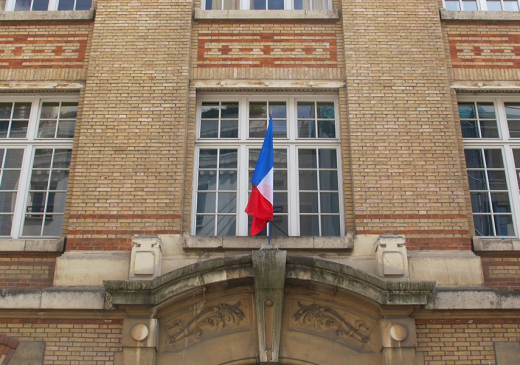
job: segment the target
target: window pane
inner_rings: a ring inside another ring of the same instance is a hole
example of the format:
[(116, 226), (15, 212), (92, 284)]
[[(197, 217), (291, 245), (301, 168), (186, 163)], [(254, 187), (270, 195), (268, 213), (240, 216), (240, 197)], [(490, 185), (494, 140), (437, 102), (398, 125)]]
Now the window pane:
[(338, 193), (321, 193), (320, 196), (320, 201), (321, 213), (339, 213), (339, 197)]
[(513, 236), (515, 235), (513, 223), (511, 215), (497, 215), (495, 216), (495, 220), (496, 234), (499, 236)]
[(11, 119), (12, 103), (0, 103), (0, 119)]
[(56, 125), (56, 121), (54, 120), (50, 120), (46, 121), (41, 119), (38, 131), (38, 138), (53, 138), (55, 137)]
[(337, 157), (336, 150), (334, 149), (320, 149), (319, 152), (319, 164), (320, 168), (329, 168), (336, 169), (337, 167)]
[(332, 190), (337, 191), (338, 189), (338, 180), (337, 171), (322, 170), (321, 172), (320, 170), (320, 190), (325, 190), (329, 191)]
[(48, 0), (33, 0), (33, 5), (32, 10), (35, 11), (46, 11), (48, 8)]
[(476, 121), (461, 121), (461, 125), (462, 135), (463, 138), (479, 138), (478, 127), (478, 122)]
[(488, 168), (504, 168), (502, 156), (502, 151), (497, 149), (486, 149), (485, 151), (484, 149), (484, 154), (487, 167)]
[[(280, 169), (285, 168), (287, 168), (287, 150), (283, 149), (274, 149), (274, 167), (275, 169), (280, 168)], [(259, 149), (258, 152), (259, 154)]]
[(216, 175), (215, 171), (199, 171), (198, 186), (198, 190), (216, 190)]
[(66, 190), (67, 188), (68, 181), (69, 171), (65, 170), (53, 170), (51, 176), (50, 190)]
[(465, 156), (466, 164), (467, 168), (484, 168), (484, 162), (482, 156), (481, 150), (479, 149), (465, 149), (464, 152), (465, 152)]
[(68, 169), (70, 166), (72, 151), (71, 149), (66, 150), (64, 149), (58, 149), (54, 150), (54, 158), (52, 167), (55, 168), (64, 168)]
[(328, 215), (324, 215), (322, 216), (321, 217), (321, 236), (339, 236), (340, 234), (340, 222), (339, 217), (338, 215), (334, 215), (326, 216)]
[(473, 1), (469, 0), (463, 0), (462, 3), (462, 10), (467, 11), (476, 11), (478, 10), (476, 1), (474, 0)]
[(30, 11), (31, 9), (31, 0), (16, 0), (15, 9), (13, 10), (18, 11)]
[(0, 190), (17, 190), (19, 181), (20, 170), (5, 170), (7, 171), (3, 171), (0, 186)]
[(261, 10), (266, 9), (266, 0), (251, 0), (250, 7), (250, 9), (255, 10)]
[(63, 215), (47, 215), (45, 218), (45, 222), (44, 227), (43, 236), (60, 236), (62, 233), (63, 219)]
[(298, 167), (301, 168), (316, 168), (317, 166), (316, 155), (316, 150), (312, 149), (299, 149), (298, 152)]
[(11, 129), (9, 134), (9, 138), (26, 138), (27, 133), (28, 121), (13, 121), (11, 125)]
[(456, 11), (460, 10), (459, 1), (455, 1), (447, 0), (445, 2), (446, 8), (447, 10)]
[(73, 138), (74, 136), (75, 129), (76, 123), (75, 121), (61, 121), (60, 120), (58, 129), (57, 138)]
[(336, 137), (335, 128), (335, 122), (333, 121), (318, 121), (318, 137), (321, 138), (334, 138)]
[(218, 121), (216, 120), (202, 120), (201, 123), (200, 138), (218, 138)]
[(511, 212), (511, 209), (509, 199), (509, 195), (506, 191), (506, 193), (493, 193), (492, 191), (491, 196), (492, 205), (493, 209), (493, 212), (498, 213), (507, 213)]
[(499, 136), (497, 125), (496, 121), (482, 121), (481, 119), (480, 123), (481, 127), (481, 137), (484, 138), (498, 138)]
[(459, 103), (458, 106), (459, 114), (459, 118), (462, 119), (475, 119), (476, 117), (475, 103)]
[(235, 213), (236, 211), (236, 193), (229, 193), (225, 192), (227, 193), (219, 193), (218, 196), (218, 213)]
[(9, 236), (11, 235), (12, 221), (12, 215), (0, 215), (0, 235), (3, 236)]
[(495, 109), (493, 103), (477, 103), (478, 114), (479, 118), (484, 119), (496, 119)]
[(508, 126), (510, 137), (511, 138), (520, 138), (520, 120), (509, 120), (508, 122)]
[(9, 121), (0, 121), (0, 138), (7, 138), (7, 134), (9, 127)]
[(519, 9), (518, 2), (515, 0), (511, 1), (507, 0), (504, 0), (504, 11), (519, 11)]
[(301, 216), (300, 217), (300, 235), (303, 236), (319, 236), (319, 217), (315, 215), (311, 216), (305, 215)]
[(46, 213), (63, 213), (65, 209), (66, 195), (66, 193), (54, 193), (52, 192), (48, 194), (48, 200), (47, 204)]
[(474, 219), (475, 231), (477, 236), (493, 236), (494, 234), (492, 223), (490, 215), (474, 215)]
[(315, 123), (314, 121), (305, 121), (299, 120), (298, 123), (298, 138), (316, 138)]
[(220, 138), (237, 138), (238, 136), (238, 120), (221, 120), (221, 125)]
[(472, 212), (475, 213), (487, 213), (491, 212), (488, 193), (471, 193)]
[(58, 102), (43, 102), (40, 115), (40, 119), (57, 119), (59, 115), (60, 107), (59, 109), (60, 103)]
[(33, 168), (40, 169), (50, 168), (52, 156), (52, 150), (50, 149), (39, 149), (37, 150), (36, 150), (33, 164)]
[(199, 168), (208, 169), (216, 169), (217, 167), (217, 151), (219, 150), (213, 149), (204, 149), (199, 151)]
[(273, 138), (286, 138), (287, 136), (287, 128), (286, 121), (284, 120), (273, 120)]
[(271, 10), (283, 10), (284, 8), (284, 0), (268, 0), (268, 9)]
[(24, 236), (40, 236), (41, 234), (42, 225), (43, 221), (43, 215), (26, 215), (23, 227), (22, 234)]
[(505, 107), (507, 119), (520, 119), (520, 103), (505, 103)]
[(249, 118), (263, 118), (267, 119), (267, 103), (265, 102), (250, 102), (249, 107)]
[(273, 175), (274, 187), (274, 191), (279, 190), (287, 190), (287, 171), (277, 171), (275, 170)]
[(317, 105), (317, 110), (318, 114), (317, 117), (321, 119), (335, 119), (334, 103), (326, 102), (318, 102)]
[(23, 152), (25, 152), (21, 149), (8, 149), (6, 153), (5, 162), (5, 168), (21, 168), (22, 161), (23, 157)]
[(476, 171), (468, 171), (468, 178), (470, 189), (471, 190), (487, 190), (486, 178), (485, 173), (483, 170), (478, 170)]
[(316, 193), (301, 193), (299, 194), (300, 198), (300, 213), (317, 213), (319, 212), (318, 205), (318, 194)]
[(302, 190), (316, 190), (318, 189), (317, 182), (317, 171), (309, 170), (300, 170), (299, 173), (299, 189)]
[(16, 199), (16, 195), (18, 195), (14, 192), (10, 192), (6, 193), (4, 192), (0, 192), (0, 212), (5, 213), (15, 212), (14, 211), (14, 207)]
[(235, 216), (218, 216), (217, 223), (217, 235), (220, 236), (235, 236), (236, 234), (236, 220)]
[(501, 11), (502, 9), (500, 1), (490, 0), (488, 0), (487, 3), (487, 7), (488, 11)]
[(219, 162), (219, 167), (222, 168), (236, 168), (237, 166), (237, 150), (232, 149), (230, 150), (224, 150), (224, 149), (220, 151)]
[(44, 212), (47, 194), (46, 193), (36, 192), (30, 192), (29, 195), (27, 203), (26, 212), (33, 213), (42, 213)]
[(198, 193), (197, 196), (197, 213), (215, 213), (216, 195), (215, 193)]
[(288, 216), (286, 215), (275, 215), (273, 218), (273, 224), (270, 225), (271, 229), (271, 236), (284, 236), (288, 235)]
[(297, 105), (297, 117), (303, 119), (303, 118), (312, 119), (314, 120), (315, 116), (315, 103), (313, 102), (298, 102)]
[(277, 192), (273, 193), (273, 206), (274, 214), (281, 213), (286, 213), (288, 212), (288, 208), (287, 193), (275, 193)]
[(294, 0), (294, 9), (297, 10), (307, 10), (310, 8), (310, 4), (309, 6), (310, 1), (308, 0)]
[(250, 120), (249, 123), (249, 137), (252, 138), (265, 138), (266, 133), (267, 129), (267, 121), (265, 120)]
[(204, 102), (206, 103), (202, 103), (201, 112), (201, 118), (209, 118), (218, 119), (219, 117), (219, 104), (218, 102), (214, 103)]
[(219, 171), (219, 190), (236, 190), (237, 188), (237, 172), (235, 171)]
[(62, 102), (61, 104), (60, 115), (60, 119), (77, 119), (78, 103), (76, 102)]
[(208, 236), (214, 236), (215, 234), (214, 229), (215, 231), (215, 217), (213, 216), (205, 216), (197, 215), (196, 218), (196, 233), (197, 235)]
[(32, 190), (47, 190), (48, 186), (49, 171), (35, 170), (33, 170), (31, 177), (29, 189)]
[(488, 171), (489, 187), (490, 190), (508, 190), (505, 173), (504, 171)]

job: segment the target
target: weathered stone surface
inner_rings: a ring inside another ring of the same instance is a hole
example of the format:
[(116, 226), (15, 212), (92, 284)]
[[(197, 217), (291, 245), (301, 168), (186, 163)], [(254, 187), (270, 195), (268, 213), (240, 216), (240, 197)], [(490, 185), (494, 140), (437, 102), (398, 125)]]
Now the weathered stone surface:
[(440, 10), (441, 18), (444, 20), (484, 20), (505, 21), (509, 21), (520, 20), (520, 15), (518, 12), (508, 11), (451, 11), (441, 8)]
[(431, 309), (442, 309), (446, 310), (451, 309), (467, 310), (476, 309), (520, 309), (520, 290), (502, 290), (487, 288), (469, 288), (439, 288), (434, 291), (434, 296), (431, 303), (428, 304), (426, 308)]
[(514, 364), (518, 362), (520, 358), (520, 343), (517, 341), (513, 342), (495, 342), (494, 344), (496, 359), (496, 365), (509, 365)]
[(45, 342), (41, 341), (36, 341), (34, 342), (20, 342), (13, 356), (9, 362), (10, 365), (39, 365), (43, 364), (44, 357), (45, 351)]
[(0, 12), (0, 21), (24, 21), (47, 20), (93, 20), (95, 11), (92, 8), (91, 10), (69, 11), (18, 11)]

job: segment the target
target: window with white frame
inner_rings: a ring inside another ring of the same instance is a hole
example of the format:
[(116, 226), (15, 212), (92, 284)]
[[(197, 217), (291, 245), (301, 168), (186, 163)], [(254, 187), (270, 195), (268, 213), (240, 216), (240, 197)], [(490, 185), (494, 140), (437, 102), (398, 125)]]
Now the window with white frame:
[(89, 10), (92, 5), (92, 0), (5, 0), (5, 11), (49, 11), (56, 10), (60, 11), (71, 10)]
[(208, 10), (332, 10), (332, 0), (204, 0), (202, 3), (203, 9)]
[(444, 5), (447, 10), (458, 11), (520, 11), (520, 0), (444, 0)]
[[(196, 235), (213, 236), (249, 236), (252, 219), (244, 212), (252, 187), (250, 182), (268, 125), (270, 113), (273, 118), (274, 150), (274, 215), (271, 236), (338, 236), (343, 234), (344, 226), (341, 183), (339, 125), (337, 100), (335, 96), (299, 96), (289, 97), (271, 94), (250, 96), (218, 95), (203, 95), (198, 99), (194, 182), (192, 233)], [(268, 234), (266, 230), (259, 235)]]
[(518, 237), (520, 208), (520, 97), (465, 97), (459, 99), (458, 108), (464, 145), (464, 149), (476, 236), (491, 236)]
[(18, 238), (23, 237), (61, 237), (64, 214), (67, 187), (78, 104), (76, 97), (53, 96), (37, 97), (39, 96), (16, 97), (0, 96), (0, 237)]

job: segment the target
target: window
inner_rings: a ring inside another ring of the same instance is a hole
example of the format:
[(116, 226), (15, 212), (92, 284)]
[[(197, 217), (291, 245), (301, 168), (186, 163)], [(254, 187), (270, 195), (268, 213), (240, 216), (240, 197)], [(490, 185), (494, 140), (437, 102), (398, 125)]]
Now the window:
[(520, 11), (520, 4), (519, 0), (444, 0), (445, 7), (447, 10), (460, 11), (460, 10), (467, 11), (475, 11), (479, 10), (484, 11)]
[(0, 99), (0, 236), (15, 238), (24, 237), (61, 236), (72, 148), (78, 105), (76, 98), (62, 97), (39, 97), (11, 98), (3, 96)]
[(514, 237), (518, 236), (518, 221), (520, 210), (520, 100), (513, 98), (479, 98), (467, 99), (459, 99), (459, 114), (461, 125), (473, 215), (476, 235), (481, 236), (507, 236)]
[[(337, 98), (332, 96), (324, 97), (309, 96), (287, 97), (272, 94), (247, 97), (206, 95), (199, 98), (198, 105), (194, 187), (193, 234), (209, 236), (246, 236), (250, 233), (251, 218), (244, 212), (252, 187), (250, 182), (267, 128), (270, 112), (273, 118), (274, 150), (274, 215), (271, 236), (338, 236), (344, 234), (341, 180)], [(267, 234), (266, 230), (260, 234)]]
[(283, 10), (328, 10), (332, 9), (332, 5), (331, 0), (206, 0), (202, 2), (202, 4), (205, 10)]
[(89, 10), (92, 5), (92, 0), (6, 0), (5, 11), (30, 11), (73, 10)]

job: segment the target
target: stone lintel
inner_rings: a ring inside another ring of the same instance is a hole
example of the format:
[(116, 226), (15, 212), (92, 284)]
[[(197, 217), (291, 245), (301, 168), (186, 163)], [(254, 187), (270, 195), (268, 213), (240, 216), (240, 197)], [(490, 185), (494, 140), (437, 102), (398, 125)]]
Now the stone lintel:
[(282, 19), (314, 19), (327, 20), (325, 19), (335, 20), (339, 19), (340, 13), (338, 9), (330, 10), (209, 10), (195, 9), (193, 15), (195, 20), (226, 19), (267, 19), (271, 20)]
[(483, 238), (475, 236), (473, 239), (473, 247), (475, 252), (485, 253), (500, 252), (516, 252), (520, 251), (520, 239), (512, 238)]
[(520, 290), (501, 289), (485, 288), (481, 287), (473, 288), (466, 287), (464, 288), (436, 288), (434, 295), (430, 303), (424, 309), (447, 310), (471, 310), (516, 309), (520, 309)]
[(67, 11), (8, 11), (0, 12), (0, 22), (5, 21), (66, 21), (89, 20), (94, 20), (95, 11), (93, 8), (89, 10)]
[(29, 91), (33, 92), (44, 91), (77, 91), (85, 87), (83, 82), (48, 81), (0, 81), (0, 92), (23, 91)]
[(0, 309), (51, 309), (100, 310), (104, 309), (105, 291), (102, 287), (52, 287), (43, 289), (4, 289), (0, 290)]
[(473, 81), (453, 81), (449, 87), (460, 92), (499, 92), (516, 91), (520, 90), (520, 81), (506, 81), (484, 80), (477, 80)]
[(345, 86), (345, 81), (302, 80), (275, 80), (271, 79), (257, 80), (224, 79), (222, 80), (190, 80), (190, 86), (199, 89), (218, 89), (223, 90), (239, 88), (258, 89), (262, 89), (266, 91), (276, 89), (297, 89), (306, 88), (310, 92), (317, 90), (336, 90)]
[(520, 13), (513, 11), (452, 11), (448, 10), (444, 9), (440, 9), (440, 16), (442, 20), (462, 20), (473, 21), (477, 20), (482, 21), (520, 21)]
[(64, 249), (64, 237), (52, 239), (0, 239), (0, 252), (28, 252), (32, 253), (45, 252), (62, 252)]

